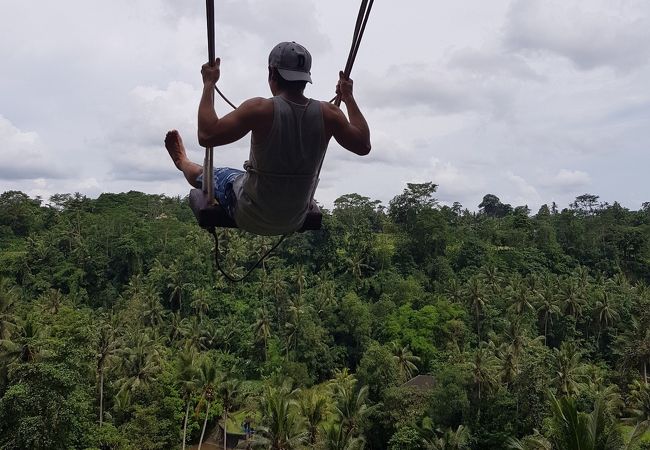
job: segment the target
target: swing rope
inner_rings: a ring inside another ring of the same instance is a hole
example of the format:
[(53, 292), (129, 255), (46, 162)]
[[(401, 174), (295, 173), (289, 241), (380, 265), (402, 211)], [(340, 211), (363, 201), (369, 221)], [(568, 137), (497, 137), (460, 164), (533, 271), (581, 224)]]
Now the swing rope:
[[(346, 78), (350, 76), (359, 48), (374, 1), (375, 0), (362, 0), (355, 25), (351, 46), (344, 71)], [(210, 63), (213, 64), (214, 58), (214, 9), (213, 0), (206, 0), (206, 9), (208, 16), (208, 42), (210, 59)], [(222, 99), (234, 109), (237, 109), (236, 105), (229, 100), (215, 84), (215, 89)], [(341, 100), (338, 95), (330, 100), (330, 103), (334, 103), (340, 107)], [(213, 6), (207, 7), (208, 2)]]
[(267, 258), (269, 254), (275, 250), (284, 240), (290, 234), (286, 234), (281, 237), (278, 242), (267, 251), (258, 260), (241, 278), (237, 278), (225, 272), (222, 268), (219, 259), (219, 242), (215, 227), (211, 227), (207, 230), (213, 237), (215, 244), (214, 258), (216, 266), (222, 275), (228, 280), (232, 282), (240, 282), (247, 278), (251, 274), (255, 268), (257, 268), (262, 261)]
[[(206, 194), (210, 205), (215, 205), (214, 186), (213, 157), (213, 147), (206, 147), (203, 168), (202, 191)], [(214, 11), (214, 0), (206, 0), (206, 15), (208, 46), (208, 61), (211, 66), (214, 66), (215, 56), (215, 34)]]
[[(362, 0), (356, 22), (350, 51), (348, 57), (344, 71), (345, 78), (349, 77), (362, 39), (374, 0)], [(332, 100), (336, 106), (340, 106), (341, 100), (338, 95)]]
[[(366, 26), (374, 0), (362, 0), (356, 22), (351, 46), (344, 71), (345, 78), (349, 78)], [(240, 278), (236, 278), (223, 271), (219, 259), (219, 241), (215, 226), (210, 226), (207, 231), (213, 236), (215, 242), (214, 259), (218, 270), (225, 278), (232, 282), (240, 282), (247, 278), (255, 268), (292, 233), (282, 235), (278, 242), (274, 245)], [(213, 147), (206, 147), (203, 169), (203, 180), (202, 191), (206, 193), (211, 204), (215, 204), (214, 190), (213, 157)], [(214, 66), (215, 56), (215, 32), (214, 9), (214, 0), (206, 0), (207, 31), (209, 64)], [(313, 200), (325, 156), (323, 155), (317, 172), (315, 185), (309, 202)], [(222, 99), (234, 109), (237, 108), (215, 85), (215, 89)], [(341, 99), (339, 94), (329, 101), (340, 107)]]
[[(232, 282), (240, 282), (247, 278), (252, 272), (264, 259), (284, 241), (288, 234), (283, 235), (276, 244), (269, 249), (242, 277), (236, 278), (225, 271), (221, 266), (219, 255), (219, 239), (216, 231), (216, 227), (212, 226), (207, 229), (213, 237), (215, 243), (214, 258), (216, 266), (220, 273), (228, 280)], [(206, 147), (206, 152), (203, 169), (203, 190), (207, 195), (210, 200), (214, 205), (213, 152), (213, 147)], [(214, 65), (215, 57), (215, 32), (214, 9), (214, 0), (206, 0), (206, 5), (208, 48), (209, 65)], [(216, 91), (234, 110), (237, 107), (215, 86)], [(206, 180), (208, 180), (208, 184), (206, 189)]]

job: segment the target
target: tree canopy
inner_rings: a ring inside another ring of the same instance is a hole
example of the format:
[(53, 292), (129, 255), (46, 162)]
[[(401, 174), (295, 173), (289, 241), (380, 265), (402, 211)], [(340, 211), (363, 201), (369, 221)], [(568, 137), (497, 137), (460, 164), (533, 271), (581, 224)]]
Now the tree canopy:
[[(602, 202), (597, 195), (583, 194), (562, 211), (552, 202), (533, 215), (527, 205), (512, 206), (487, 193), (474, 213), (458, 203), (444, 205), (435, 198), (436, 183), (411, 183), (385, 207), (379, 201), (354, 193), (341, 196), (324, 215), (324, 230), (293, 235), (242, 284), (227, 283), (214, 269), (210, 236), (197, 227), (185, 199), (131, 192), (89, 198), (79, 194), (56, 194), (46, 201), (13, 190), (0, 195), (0, 449), (183, 449), (216, 436), (219, 447), (241, 440), (258, 449), (303, 449), (648, 449), (650, 438), (646, 430), (650, 416), (650, 201), (636, 210)], [(224, 266), (232, 273), (242, 273), (272, 242), (234, 230), (219, 230)]]

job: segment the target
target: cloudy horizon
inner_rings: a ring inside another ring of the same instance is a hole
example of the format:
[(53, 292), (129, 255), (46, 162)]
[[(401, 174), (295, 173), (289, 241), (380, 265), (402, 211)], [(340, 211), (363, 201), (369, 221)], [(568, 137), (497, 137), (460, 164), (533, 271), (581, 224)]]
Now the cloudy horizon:
[[(331, 141), (316, 198), (329, 209), (337, 197), (354, 192), (387, 203), (409, 183), (431, 181), (439, 185), (437, 199), (449, 205), (456, 201), (473, 211), (488, 192), (513, 205), (528, 205), (534, 213), (544, 203), (564, 207), (586, 192), (635, 210), (650, 199), (650, 183), (647, 178), (650, 107), (650, 3), (642, 0), (461, 0), (451, 5), (415, 0), (406, 3), (377, 0), (374, 6), (353, 71), (355, 95), (370, 125), (373, 151), (363, 159), (347, 152)], [(200, 161), (203, 154), (196, 141), (196, 112), (201, 90), (200, 66), (207, 59), (204, 3), (167, 0), (68, 1), (35, 5), (15, 0), (2, 0), (0, 55), (0, 191), (17, 190), (48, 199), (52, 194), (80, 192), (93, 198), (103, 192), (137, 191), (184, 196), (190, 189), (165, 152), (162, 141), (167, 130), (174, 128), (182, 133), (192, 159)], [(265, 66), (268, 52), (278, 41), (294, 40), (305, 45), (313, 55), (313, 85), (307, 86), (308, 97), (331, 99), (340, 68), (344, 65), (358, 8), (358, 2), (302, 0), (216, 0), (216, 51), (223, 61), (220, 87), (235, 104), (254, 96), (269, 96)], [(248, 153), (248, 139), (215, 150), (215, 164), (240, 168)], [(226, 114), (230, 108), (217, 98), (217, 113)]]

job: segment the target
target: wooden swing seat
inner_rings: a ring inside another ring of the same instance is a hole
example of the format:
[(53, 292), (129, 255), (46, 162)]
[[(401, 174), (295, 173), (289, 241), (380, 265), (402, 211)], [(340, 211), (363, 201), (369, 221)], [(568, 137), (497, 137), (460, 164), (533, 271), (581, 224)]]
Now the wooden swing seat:
[[(212, 227), (225, 228), (238, 228), (236, 223), (218, 203), (212, 203), (207, 194), (200, 189), (191, 189), (189, 197), (190, 206), (200, 226), (207, 229)], [(302, 226), (298, 231), (301, 232), (313, 230), (320, 230), (322, 227), (322, 213), (313, 198), (310, 204), (308, 213)]]

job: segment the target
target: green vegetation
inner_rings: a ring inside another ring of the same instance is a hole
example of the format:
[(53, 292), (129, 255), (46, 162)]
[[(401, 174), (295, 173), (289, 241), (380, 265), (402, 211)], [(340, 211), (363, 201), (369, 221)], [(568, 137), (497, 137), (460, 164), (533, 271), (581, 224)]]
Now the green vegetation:
[[(225, 424), (227, 435), (244, 435), (242, 424), (248, 420), (255, 431), (247, 442), (254, 448), (284, 450), (313, 449), (468, 449), (649, 450), (650, 388), (650, 202), (637, 211), (599, 202), (598, 196), (585, 194), (561, 212), (553, 203), (532, 214), (527, 207), (504, 204), (495, 195), (486, 195), (475, 214), (458, 205), (442, 206), (435, 200), (435, 184), (411, 184), (386, 207), (358, 194), (342, 195), (325, 215), (324, 231), (292, 235), (245, 283), (229, 284), (213, 268), (211, 237), (196, 226), (184, 199), (136, 193), (104, 194), (93, 200), (77, 194), (54, 195), (47, 204), (16, 191), (0, 194), (0, 449), (181, 449), (197, 443)], [(220, 231), (224, 267), (236, 276), (274, 241), (233, 231)], [(417, 374), (432, 375), (434, 384), (421, 387), (404, 384)], [(216, 433), (221, 446), (227, 436)]]

